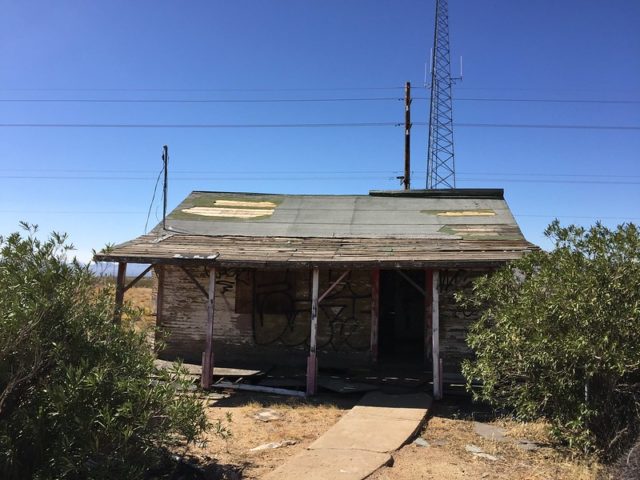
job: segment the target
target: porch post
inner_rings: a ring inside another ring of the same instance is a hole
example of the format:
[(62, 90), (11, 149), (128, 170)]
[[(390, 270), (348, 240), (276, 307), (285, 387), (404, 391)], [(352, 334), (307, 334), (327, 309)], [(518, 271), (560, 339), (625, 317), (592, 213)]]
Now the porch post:
[(371, 279), (371, 327), (370, 350), (371, 359), (373, 363), (377, 363), (378, 359), (378, 342), (379, 320), (379, 312), (380, 270), (377, 268), (372, 270)]
[(127, 263), (123, 262), (118, 262), (118, 269), (116, 281), (115, 303), (114, 316), (113, 321), (118, 325), (121, 321), (122, 315), (122, 309), (124, 300), (125, 288), (126, 271)]
[(156, 326), (159, 327), (162, 325), (163, 315), (162, 315), (164, 300), (165, 271), (165, 265), (157, 265), (155, 271), (157, 279), (156, 306)]
[(433, 271), (430, 269), (425, 269), (424, 308), (424, 364), (427, 368), (432, 361), (432, 310), (433, 288)]
[(432, 348), (433, 370), (433, 393), (434, 399), (438, 400), (442, 399), (442, 374), (440, 366), (439, 321), (439, 271), (435, 270), (434, 269), (432, 277), (432, 306), (431, 310), (432, 316)]
[(310, 349), (307, 364), (307, 378), (306, 395), (314, 395), (317, 390), (317, 377), (318, 369), (316, 353), (317, 339), (318, 306), (319, 274), (319, 269), (314, 266), (312, 276), (312, 295), (311, 314), (310, 337)]
[(208, 295), (207, 304), (207, 316), (206, 339), (205, 352), (203, 353), (202, 364), (201, 386), (205, 389), (210, 388), (213, 380), (214, 359), (213, 348), (213, 331), (214, 319), (215, 299), (216, 267), (211, 265), (209, 275)]

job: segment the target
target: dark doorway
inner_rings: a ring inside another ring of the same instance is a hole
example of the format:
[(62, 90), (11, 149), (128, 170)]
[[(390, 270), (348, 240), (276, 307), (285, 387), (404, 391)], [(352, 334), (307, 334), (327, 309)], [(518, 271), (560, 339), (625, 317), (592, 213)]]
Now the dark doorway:
[(379, 357), (381, 361), (404, 362), (422, 362), (424, 353), (424, 296), (407, 278), (424, 290), (425, 276), (424, 271), (418, 270), (380, 270), (380, 309), (379, 332)]

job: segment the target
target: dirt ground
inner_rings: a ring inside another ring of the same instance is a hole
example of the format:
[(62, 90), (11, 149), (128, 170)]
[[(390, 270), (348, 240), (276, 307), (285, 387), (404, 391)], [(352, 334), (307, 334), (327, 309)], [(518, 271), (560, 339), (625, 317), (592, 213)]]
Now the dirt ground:
[[(474, 419), (463, 400), (461, 408), (455, 399), (434, 406), (425, 427), (416, 435), (427, 441), (427, 447), (409, 443), (393, 454), (394, 466), (382, 468), (368, 478), (375, 480), (460, 479), (493, 479), (536, 480), (541, 479), (594, 480), (598, 473), (600, 466), (573, 459), (550, 446), (547, 427), (544, 423), (524, 423), (479, 417), (488, 423), (504, 428), (511, 439), (528, 439), (540, 446), (536, 451), (524, 451), (511, 441), (499, 442), (484, 439), (474, 432)], [(189, 449), (189, 453), (201, 459), (204, 463), (215, 462), (229, 471), (236, 472), (244, 479), (257, 479), (305, 448), (328, 429), (358, 401), (358, 396), (322, 395), (312, 400), (288, 399), (284, 397), (228, 391), (223, 399), (207, 401), (207, 414), (211, 422), (219, 422), (232, 433), (230, 437), (222, 438), (213, 431), (208, 434), (205, 442)], [(468, 445), (473, 445), (498, 459), (494, 461), (476, 457), (464, 448)], [(273, 442), (296, 443), (277, 448), (251, 452), (253, 448)], [(275, 419), (267, 421), (260, 420), (257, 415), (266, 411)]]
[[(357, 402), (357, 397), (341, 398), (321, 395), (311, 400), (242, 392), (229, 392), (225, 398), (208, 401), (207, 416), (214, 425), (219, 421), (222, 427), (232, 432), (230, 437), (224, 438), (217, 434), (215, 428), (207, 434), (205, 443), (189, 448), (189, 453), (207, 462), (213, 461), (230, 469), (241, 473), (241, 479), (258, 479), (305, 448), (337, 422), (339, 418)], [(250, 449), (271, 443), (286, 442), (285, 446), (253, 452)], [(262, 412), (268, 412), (276, 419), (265, 421), (255, 417)]]
[[(551, 446), (548, 434), (548, 426), (543, 423), (524, 423), (493, 418), (488, 410), (484, 410), (462, 398), (451, 398), (434, 406), (424, 427), (416, 436), (424, 439), (429, 446), (419, 446), (410, 442), (392, 455), (394, 460), (393, 466), (380, 469), (369, 478), (373, 480), (463, 479), (536, 480), (540, 479), (595, 480), (601, 466), (569, 457), (566, 453)], [(205, 399), (206, 413), (214, 427), (202, 441), (183, 452), (196, 457), (204, 464), (217, 463), (220, 472), (226, 472), (225, 478), (257, 479), (305, 448), (328, 429), (359, 400), (359, 395), (320, 395), (311, 399), (302, 399), (234, 391), (210, 393)], [(143, 328), (153, 324), (151, 297), (151, 288), (130, 288), (125, 298), (144, 311)], [(502, 442), (484, 439), (474, 432), (474, 421), (480, 421), (505, 428), (508, 441)], [(479, 448), (497, 459), (493, 460), (477, 457), (464, 448), (470, 444)], [(524, 438), (537, 443), (538, 449), (534, 451), (521, 450), (515, 440)], [(271, 443), (285, 442), (284, 446), (252, 452), (250, 449)], [(270, 420), (258, 419), (258, 415), (265, 412)]]
[[(419, 434), (430, 446), (424, 447), (411, 443), (403, 447), (393, 455), (394, 463), (393, 467), (384, 467), (369, 477), (373, 480), (446, 479), (501, 479), (526, 480), (551, 479), (592, 480), (597, 477), (600, 466), (571, 458), (565, 453), (551, 447), (547, 425), (541, 422), (525, 423), (493, 418), (483, 412), (471, 413), (465, 400), (450, 399), (435, 405), (424, 428)], [(506, 441), (499, 442), (483, 438), (474, 432), (474, 419), (506, 429)], [(465, 449), (470, 444), (498, 459), (494, 461), (477, 457)], [(525, 451), (518, 446), (518, 439), (527, 439), (538, 444), (538, 451)]]

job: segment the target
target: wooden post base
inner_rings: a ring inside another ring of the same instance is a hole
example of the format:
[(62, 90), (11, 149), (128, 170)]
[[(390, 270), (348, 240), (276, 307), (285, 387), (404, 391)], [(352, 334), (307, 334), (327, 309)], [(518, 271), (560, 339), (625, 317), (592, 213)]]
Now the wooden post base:
[(214, 357), (212, 352), (210, 358), (207, 358), (207, 352), (203, 352), (202, 357), (201, 383), (202, 389), (209, 389), (213, 382)]
[(317, 394), (317, 376), (318, 370), (317, 357), (314, 355), (309, 355), (307, 361), (307, 379), (306, 394), (309, 396)]

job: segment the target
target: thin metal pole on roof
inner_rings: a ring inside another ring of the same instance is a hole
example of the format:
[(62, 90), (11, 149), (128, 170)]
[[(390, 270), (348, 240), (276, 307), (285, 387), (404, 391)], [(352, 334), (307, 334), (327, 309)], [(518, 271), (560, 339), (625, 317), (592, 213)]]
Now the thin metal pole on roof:
[(166, 220), (167, 202), (168, 180), (168, 146), (164, 144), (163, 149), (163, 153), (162, 157), (163, 161), (164, 179), (163, 192), (163, 222), (162, 220), (163, 230), (167, 229), (166, 228)]
[(406, 81), (405, 88), (405, 132), (404, 155), (404, 171), (403, 184), (405, 190), (410, 190), (410, 185), (410, 144), (411, 116), (410, 110), (411, 102), (411, 83)]

